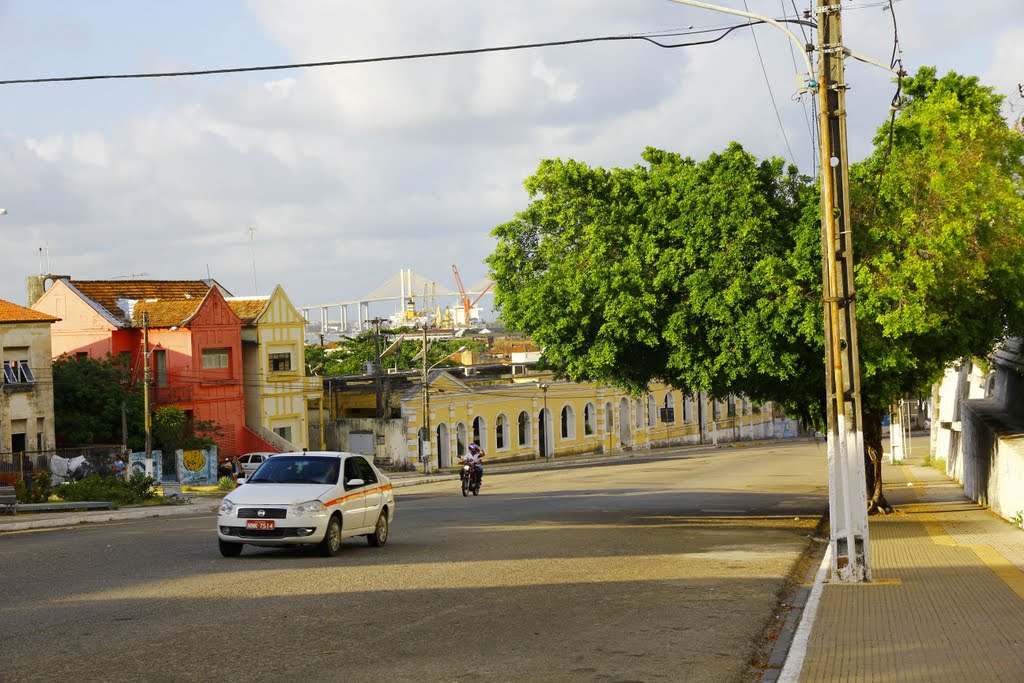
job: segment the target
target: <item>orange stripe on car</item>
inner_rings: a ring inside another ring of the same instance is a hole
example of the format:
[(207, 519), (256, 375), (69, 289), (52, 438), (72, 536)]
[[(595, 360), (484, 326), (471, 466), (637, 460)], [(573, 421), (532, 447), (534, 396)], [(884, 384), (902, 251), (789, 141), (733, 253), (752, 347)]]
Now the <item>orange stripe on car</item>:
[(383, 492), (394, 489), (390, 483), (372, 488), (367, 490), (349, 494), (333, 500), (325, 502), (325, 506), (329, 507), (343, 503), (354, 498), (379, 491)]

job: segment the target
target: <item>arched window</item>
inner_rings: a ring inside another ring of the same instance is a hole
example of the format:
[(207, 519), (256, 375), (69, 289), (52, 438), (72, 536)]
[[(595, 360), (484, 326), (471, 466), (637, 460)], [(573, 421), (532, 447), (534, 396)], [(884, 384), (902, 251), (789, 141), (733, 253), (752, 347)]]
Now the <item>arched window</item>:
[(635, 399), (635, 425), (638, 429), (642, 426), (643, 420), (643, 411), (641, 399)]
[(647, 426), (649, 427), (656, 426), (657, 420), (657, 405), (656, 400), (653, 394), (648, 394), (647, 399)]
[(509, 421), (507, 416), (502, 413), (496, 418), (495, 427), (495, 450), (503, 450), (508, 448)]
[(521, 411), (518, 417), (518, 446), (523, 447), (527, 446), (532, 443), (531, 432), (531, 425), (530, 416), (527, 411)]
[(575, 439), (575, 417), (573, 409), (569, 404), (563, 407), (561, 414), (561, 437), (564, 439)]
[(736, 400), (734, 396), (730, 396), (726, 400), (727, 417), (736, 417)]
[(586, 436), (590, 436), (596, 434), (596, 428), (595, 423), (596, 419), (595, 408), (594, 404), (589, 402), (585, 405), (584, 414), (584, 431)]
[(486, 421), (480, 416), (476, 416), (473, 421), (473, 436), (472, 440), (475, 441), (486, 451), (489, 446)]
[(721, 419), (721, 402), (717, 400), (712, 400), (712, 419)]
[(672, 390), (665, 393), (662, 411), (662, 422), (666, 424), (673, 424), (675, 421), (675, 402)]
[(467, 451), (468, 446), (466, 425), (460, 421), (456, 427), (456, 455), (461, 458)]

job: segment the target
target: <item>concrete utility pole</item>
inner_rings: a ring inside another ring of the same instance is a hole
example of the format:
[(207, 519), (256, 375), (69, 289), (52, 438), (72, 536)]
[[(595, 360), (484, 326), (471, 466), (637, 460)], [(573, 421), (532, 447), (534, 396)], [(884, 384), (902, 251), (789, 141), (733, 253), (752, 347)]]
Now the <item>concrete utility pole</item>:
[(148, 329), (148, 312), (143, 312), (143, 356), (144, 366), (143, 389), (144, 411), (145, 451), (145, 468), (146, 476), (153, 476), (152, 448), (152, 425), (150, 405), (150, 371)]
[(819, 104), (820, 115), (823, 284), (826, 360), (827, 415), (829, 431), (827, 444), (830, 497), (830, 535), (832, 580), (851, 583), (871, 580), (865, 480), (864, 448), (855, 303), (853, 249), (851, 229), (846, 127), (844, 52), (842, 41), (841, 5), (834, 0), (818, 0)]

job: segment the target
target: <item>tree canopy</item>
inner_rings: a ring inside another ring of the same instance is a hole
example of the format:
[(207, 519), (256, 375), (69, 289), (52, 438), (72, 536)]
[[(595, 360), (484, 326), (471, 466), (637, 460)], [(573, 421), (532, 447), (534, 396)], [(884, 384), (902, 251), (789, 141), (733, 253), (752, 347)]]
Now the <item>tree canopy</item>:
[(66, 445), (113, 444), (122, 443), (122, 406), (126, 413), (128, 430), (127, 438), (129, 446), (137, 448), (144, 444), (142, 389), (131, 386), (129, 369), (121, 367), (113, 356), (100, 360), (65, 355), (53, 361), (55, 432), (58, 443)]
[[(365, 331), (332, 347), (309, 345), (304, 349), (308, 373), (320, 376), (335, 376), (364, 373), (365, 364), (376, 361), (376, 345), (373, 331)], [(405, 335), (400, 344), (381, 360), (381, 368), (395, 368), (399, 370), (416, 370), (422, 368), (422, 341), (414, 328), (394, 328), (381, 331), (380, 349), (382, 353), (401, 335)], [(454, 365), (455, 361), (443, 360), (464, 346), (470, 350), (484, 350), (484, 345), (480, 342), (457, 340), (433, 342), (428, 344), (428, 364)]]
[[(809, 419), (820, 420), (824, 394), (819, 193), (812, 182), (778, 159), (758, 161), (735, 142), (702, 162), (649, 147), (642, 155), (644, 163), (628, 169), (604, 169), (573, 160), (545, 160), (524, 183), (531, 202), (514, 219), (495, 228), (496, 249), (488, 259), (497, 307), (509, 328), (531, 334), (554, 369), (570, 379), (605, 381), (640, 393), (655, 379), (685, 391), (776, 400)], [(905, 81), (906, 102), (892, 124), (879, 127), (871, 156), (850, 168), (862, 396), (867, 421), (879, 419), (885, 407), (908, 391), (922, 391), (958, 358), (987, 355), (1006, 335), (1024, 335), (1024, 140), (1000, 116), (1001, 98), (974, 78), (951, 73), (940, 79), (927, 67)], [(881, 459), (881, 435), (866, 446), (873, 461)]]

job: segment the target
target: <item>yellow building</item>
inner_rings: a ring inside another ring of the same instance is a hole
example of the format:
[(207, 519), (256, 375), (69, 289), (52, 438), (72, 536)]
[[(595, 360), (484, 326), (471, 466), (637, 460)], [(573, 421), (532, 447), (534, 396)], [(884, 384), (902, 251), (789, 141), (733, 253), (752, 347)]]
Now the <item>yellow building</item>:
[[(3, 364), (3, 374), (0, 378), (0, 455), (0, 469), (0, 474), (7, 471), (6, 465), (13, 465), (10, 453), (39, 452), (54, 449), (54, 402), (51, 359), (51, 325), (59, 319), (0, 299), (0, 354)], [(9, 484), (14, 482), (6, 480), (0, 483)]]
[(617, 388), (596, 384), (554, 380), (547, 376), (506, 376), (502, 379), (459, 377), (464, 369), (431, 372), (427, 396), (419, 385), (401, 395), (401, 413), (406, 425), (406, 460), (418, 462), (421, 449), (419, 434), (423, 425), (424, 403), (429, 402), (432, 465), (445, 468), (464, 453), (470, 441), (478, 441), (490, 460), (515, 460), (648, 449), (652, 447), (768, 438), (773, 435), (772, 405), (756, 406), (739, 397), (719, 402), (687, 396), (664, 385), (653, 386), (645, 396), (634, 397)]
[[(268, 442), (283, 450), (298, 450), (309, 447), (309, 409), (318, 410), (323, 393), (320, 378), (306, 376), (304, 337), (305, 321), (278, 284), (269, 296), (255, 297), (227, 297), (226, 302), (243, 321), (242, 344), (245, 395), (246, 427)], [(322, 444), (316, 443), (313, 447), (319, 448)]]

